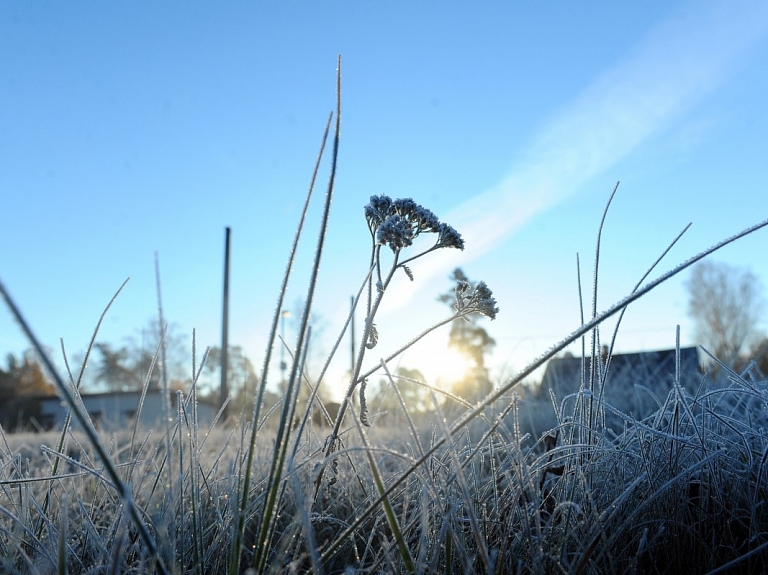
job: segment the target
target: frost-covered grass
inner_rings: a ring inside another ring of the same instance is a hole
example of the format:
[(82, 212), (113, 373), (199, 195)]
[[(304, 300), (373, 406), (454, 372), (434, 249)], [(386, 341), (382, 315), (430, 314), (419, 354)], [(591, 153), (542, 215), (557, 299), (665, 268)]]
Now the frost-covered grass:
[[(579, 413), (565, 415), (550, 434), (538, 439), (520, 433), (519, 423), (526, 403), (513, 395), (502, 398), (452, 437), (438, 412), (422, 416), (413, 429), (385, 424), (394, 414), (373, 418), (370, 431), (352, 423), (345, 429), (334, 482), (325, 483), (313, 505), (312, 488), (328, 427), (314, 428), (310, 422), (300, 436), (297, 454), (283, 475), (284, 494), (277, 509), (265, 572), (304, 572), (314, 567), (323, 573), (351, 572), (506, 573), (658, 573), (759, 572), (768, 561), (768, 468), (768, 423), (766, 382), (733, 374), (727, 385), (705, 385), (692, 395), (675, 386), (662, 409), (641, 422), (627, 417), (627, 430), (615, 438), (598, 426), (584, 427)], [(169, 476), (165, 436), (145, 430), (99, 435), (159, 549), (155, 558), (140, 538), (115, 487), (85, 436), (70, 432), (63, 450), (56, 449), (60, 434), (3, 434), (0, 456), (0, 572), (6, 573), (139, 573), (155, 571), (158, 557), (171, 573), (224, 573), (229, 569), (248, 438), (242, 426), (195, 431), (179, 419), (172, 424), (174, 476)], [(254, 527), (264, 503), (276, 428), (268, 422), (259, 435), (241, 550), (243, 567), (253, 562)], [(380, 502), (380, 490), (389, 490), (386, 506)], [(51, 469), (57, 457), (62, 461), (54, 478)], [(440, 438), (448, 438), (440, 448), (434, 449)]]
[[(595, 308), (576, 330), (474, 406), (431, 388), (432, 411), (415, 417), (402, 400), (400, 413), (379, 414), (366, 400), (365, 385), (373, 372), (388, 373), (387, 359), (371, 362), (378, 337), (374, 316), (391, 282), (406, 276), (418, 282), (418, 267), (407, 265), (437, 249), (465, 247), (461, 235), (413, 200), (374, 196), (364, 210), (371, 238), (371, 261), (355, 301), (364, 326), (350, 382), (336, 421), (318, 427), (308, 411), (297, 408), (300, 387), (309, 386), (314, 404), (326, 369), (312, 382), (302, 377), (308, 324), (333, 191), (339, 130), (340, 89), (329, 181), (304, 311), (283, 402), (269, 412), (262, 406), (281, 308), (303, 222), (302, 216), (278, 300), (253, 413), (242, 415), (235, 423), (205, 428), (196, 423), (194, 385), (174, 414), (169, 407), (165, 429), (127, 429), (113, 435), (97, 432), (77, 398), (78, 379), (59, 376), (1, 283), (0, 291), (47, 367), (83, 432), (73, 433), (70, 426), (49, 435), (0, 433), (0, 572), (7, 573), (340, 573), (655, 573), (759, 572), (768, 562), (768, 520), (766, 516), (768, 427), (766, 383), (749, 371), (713, 385), (704, 377), (697, 390), (685, 390), (677, 381), (659, 410), (641, 422), (604, 403), (601, 389), (612, 383), (598, 360), (566, 410), (553, 401), (552, 428), (541, 436), (523, 431), (544, 405), (532, 405), (518, 395), (520, 383), (566, 346), (581, 339), (599, 361), (601, 323), (667, 279), (723, 245), (768, 224), (764, 222), (700, 254), (636, 290), (601, 314)], [(454, 313), (415, 338), (475, 312), (494, 318), (499, 311), (488, 285), (458, 282)], [(626, 421), (621, 435), (605, 425), (606, 414)], [(434, 233), (435, 244), (417, 245), (430, 235)], [(329, 362), (345, 334), (340, 333)], [(193, 360), (193, 381), (200, 371)], [(599, 263), (599, 236), (594, 278)]]

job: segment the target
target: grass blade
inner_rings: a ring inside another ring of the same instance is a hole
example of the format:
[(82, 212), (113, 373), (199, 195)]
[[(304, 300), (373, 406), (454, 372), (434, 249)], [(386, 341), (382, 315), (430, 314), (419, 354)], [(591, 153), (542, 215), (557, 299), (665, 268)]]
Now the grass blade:
[(134, 502), (128, 486), (121, 480), (116, 467), (100, 440), (96, 431), (85, 410), (81, 408), (72, 392), (63, 380), (29, 326), (2, 282), (0, 280), (0, 293), (8, 306), (12, 314), (37, 353), (45, 368), (56, 384), (60, 393), (64, 398), (78, 422), (82, 427), (91, 444), (98, 454), (111, 481), (115, 484), (118, 494), (127, 507), (138, 533), (152, 556), (157, 562), (158, 572), (165, 575), (168, 571), (162, 559), (158, 554), (158, 548), (144, 523), (138, 508)]

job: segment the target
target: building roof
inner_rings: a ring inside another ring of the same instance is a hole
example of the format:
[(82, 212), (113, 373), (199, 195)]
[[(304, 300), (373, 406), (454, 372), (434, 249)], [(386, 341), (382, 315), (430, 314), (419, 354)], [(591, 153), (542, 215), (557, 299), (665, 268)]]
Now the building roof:
[[(671, 385), (676, 371), (676, 349), (671, 349), (612, 355), (607, 365), (608, 371), (607, 382), (640, 385), (656, 390), (661, 386), (668, 389)], [(542, 382), (543, 388), (551, 388), (560, 396), (578, 391), (581, 383), (582, 357), (567, 356), (552, 359), (548, 364)], [(697, 347), (680, 348), (681, 383), (685, 385), (700, 373)], [(589, 376), (590, 358), (585, 358), (584, 363), (585, 378)], [(605, 366), (605, 352), (600, 365)]]

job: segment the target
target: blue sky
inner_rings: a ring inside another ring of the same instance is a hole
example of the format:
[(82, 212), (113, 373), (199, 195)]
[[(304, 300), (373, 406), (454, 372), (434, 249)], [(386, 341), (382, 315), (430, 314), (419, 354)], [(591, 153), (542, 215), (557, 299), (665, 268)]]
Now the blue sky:
[[(56, 351), (62, 337), (71, 353), (83, 352), (103, 308), (123, 281), (132, 277), (103, 324), (100, 339), (119, 343), (138, 334), (156, 312), (153, 253), (159, 253), (166, 318), (185, 336), (195, 327), (199, 346), (219, 344), (224, 227), (233, 227), (231, 338), (259, 365), (281, 277), (328, 113), (333, 109), (336, 57), (343, 57), (343, 110), (339, 169), (317, 304), (322, 337), (315, 345), (317, 356), (330, 347), (367, 265), (368, 237), (361, 209), (372, 193), (414, 198), (464, 234), (465, 252), (445, 251), (412, 266), (417, 280), (394, 285), (379, 321), (382, 355), (446, 313), (435, 297), (450, 287), (447, 276), (456, 265), (493, 288), (502, 312), (486, 326), (498, 343), (491, 361), (496, 374), (514, 372), (579, 325), (575, 254), (580, 253), (585, 290), (592, 275), (592, 257), (602, 209), (616, 181), (622, 181), (602, 235), (599, 310), (625, 296), (673, 237), (690, 221), (693, 226), (658, 269), (658, 274), (725, 237), (768, 217), (768, 113), (768, 6), (762, 2), (524, 3), (393, 2), (372, 3), (336, 2), (225, 2), (3, 3), (0, 8), (0, 178), (4, 221), (0, 229), (0, 276), (42, 341)], [(695, 344), (682, 274), (628, 309), (616, 346), (625, 352), (674, 346), (675, 326), (681, 325), (683, 344)], [(768, 286), (767, 235), (762, 231), (712, 258), (750, 269)], [(446, 359), (447, 329), (403, 358), (403, 364), (435, 376)], [(303, 296), (320, 207), (318, 201), (288, 298), (290, 305)], [(28, 347), (6, 310), (0, 311), (0, 354)], [(342, 386), (337, 373), (327, 383), (334, 391)]]

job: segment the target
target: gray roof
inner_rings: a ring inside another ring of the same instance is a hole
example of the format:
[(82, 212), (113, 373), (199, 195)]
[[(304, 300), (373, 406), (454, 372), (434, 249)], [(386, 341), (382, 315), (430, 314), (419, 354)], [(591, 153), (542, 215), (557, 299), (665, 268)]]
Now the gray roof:
[[(608, 365), (607, 386), (620, 384), (641, 385), (652, 390), (661, 389), (669, 389), (674, 379), (676, 367), (676, 349), (661, 350), (622, 354), (613, 354)], [(582, 357), (555, 357), (548, 363), (542, 382), (543, 387), (553, 389), (558, 397), (578, 391), (581, 383)], [(694, 384), (700, 372), (696, 347), (680, 348), (681, 383), (685, 386)], [(584, 363), (585, 377), (589, 377), (590, 358), (585, 358)]]

